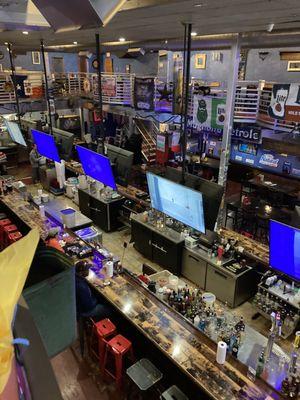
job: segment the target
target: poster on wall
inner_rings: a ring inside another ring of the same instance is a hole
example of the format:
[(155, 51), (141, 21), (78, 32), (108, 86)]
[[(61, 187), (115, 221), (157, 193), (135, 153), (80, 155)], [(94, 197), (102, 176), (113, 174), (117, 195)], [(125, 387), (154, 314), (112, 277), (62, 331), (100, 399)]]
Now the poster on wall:
[(171, 150), (176, 153), (180, 152), (181, 149), (180, 144), (180, 132), (178, 131), (174, 131), (172, 134)]
[(300, 122), (300, 84), (275, 84), (273, 85), (271, 101), (268, 109), (268, 113), (271, 118), (288, 121)]
[(200, 130), (204, 130), (208, 132), (221, 134), (224, 127), (226, 107), (226, 98), (218, 98), (212, 97), (195, 95), (194, 98), (193, 121), (193, 125)]
[(116, 77), (114, 77), (102, 76), (101, 81), (102, 91), (102, 95), (106, 97), (116, 97)]
[(163, 152), (165, 152), (165, 148), (166, 138), (164, 135), (157, 135), (157, 150)]
[(154, 109), (154, 78), (139, 78), (135, 77), (134, 82), (134, 105), (135, 109), (140, 110), (153, 111)]
[(173, 57), (173, 114), (180, 115), (182, 111), (182, 102), (183, 80), (183, 58), (181, 53), (176, 53)]

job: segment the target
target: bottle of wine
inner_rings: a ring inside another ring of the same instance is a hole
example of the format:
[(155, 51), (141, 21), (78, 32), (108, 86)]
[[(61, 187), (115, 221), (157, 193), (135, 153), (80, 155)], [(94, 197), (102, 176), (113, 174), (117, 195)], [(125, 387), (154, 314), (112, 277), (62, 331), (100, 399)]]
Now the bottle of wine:
[(265, 363), (264, 351), (262, 351), (258, 359), (258, 360), (256, 368), (256, 376), (259, 377), (260, 377), (263, 372)]

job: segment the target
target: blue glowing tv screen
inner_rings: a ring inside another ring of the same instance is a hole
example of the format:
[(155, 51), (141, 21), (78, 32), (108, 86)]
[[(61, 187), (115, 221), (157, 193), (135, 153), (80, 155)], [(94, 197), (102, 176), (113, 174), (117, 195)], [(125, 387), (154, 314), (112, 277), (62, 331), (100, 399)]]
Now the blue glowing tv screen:
[(270, 221), (270, 266), (275, 269), (286, 274), (295, 279), (300, 280), (300, 230), (296, 228), (286, 225), (276, 221)]
[(205, 227), (203, 207), (203, 200), (202, 193), (173, 182), (151, 173), (147, 173), (147, 178), (152, 207), (157, 210), (201, 232), (205, 234)]
[(117, 189), (110, 162), (109, 158), (90, 150), (80, 146), (77, 146), (76, 148), (85, 174), (111, 188), (115, 190)]
[(49, 134), (35, 130), (32, 129), (31, 131), (34, 143), (37, 145), (37, 150), (40, 155), (45, 157), (53, 161), (55, 161), (59, 163), (61, 162), (55, 142), (54, 137)]

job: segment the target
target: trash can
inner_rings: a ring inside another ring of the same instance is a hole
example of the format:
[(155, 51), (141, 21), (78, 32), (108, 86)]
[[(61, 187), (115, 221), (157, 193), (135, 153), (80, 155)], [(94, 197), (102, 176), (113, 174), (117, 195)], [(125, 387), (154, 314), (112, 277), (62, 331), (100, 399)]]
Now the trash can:
[(33, 261), (24, 287), (23, 294), (45, 346), (49, 357), (53, 357), (71, 345), (75, 341), (77, 333), (76, 324), (76, 308), (75, 285), (75, 270), (72, 260), (63, 253), (55, 249), (43, 247), (37, 250)]

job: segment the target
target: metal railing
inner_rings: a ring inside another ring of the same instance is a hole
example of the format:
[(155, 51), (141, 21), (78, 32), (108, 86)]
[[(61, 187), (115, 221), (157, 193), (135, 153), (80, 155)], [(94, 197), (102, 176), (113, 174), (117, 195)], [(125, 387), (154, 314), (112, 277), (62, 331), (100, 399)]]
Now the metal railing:
[[(268, 116), (268, 108), (270, 103), (273, 83), (267, 83), (263, 81), (239, 81), (237, 85), (234, 113), (234, 122), (257, 123), (266, 128), (286, 131), (290, 131), (293, 127), (289, 122), (276, 120)], [(98, 101), (98, 79), (96, 73), (75, 73), (51, 74), (48, 79), (51, 93), (55, 98), (63, 97), (78, 96), (87, 98)], [(102, 73), (102, 98), (104, 104), (134, 107), (133, 96), (135, 74), (117, 73), (112, 74)], [(31, 100), (43, 99), (44, 95), (45, 85), (43, 73), (34, 71), (22, 72), (17, 71), (17, 76), (24, 76), (23, 85), (24, 99)], [(173, 86), (162, 81), (158, 77), (154, 77), (155, 89), (154, 104), (156, 112), (172, 112), (173, 94)], [(203, 81), (192, 79), (190, 87), (190, 91), (188, 112), (191, 117), (193, 115), (194, 99), (194, 95), (196, 86), (210, 86), (212, 95), (220, 97), (226, 97), (226, 83), (222, 82), (218, 85), (214, 82)], [(0, 72), (0, 100), (1, 104), (15, 103), (15, 98), (10, 72)]]

